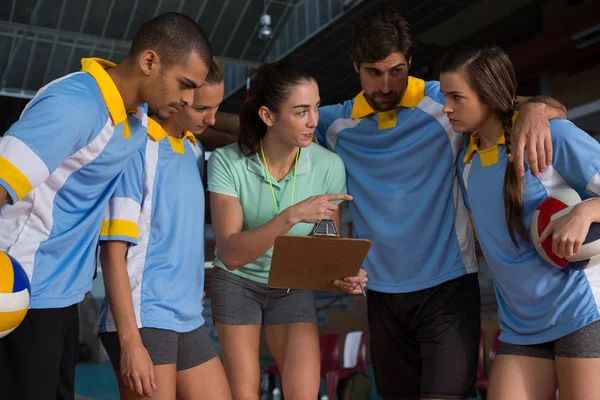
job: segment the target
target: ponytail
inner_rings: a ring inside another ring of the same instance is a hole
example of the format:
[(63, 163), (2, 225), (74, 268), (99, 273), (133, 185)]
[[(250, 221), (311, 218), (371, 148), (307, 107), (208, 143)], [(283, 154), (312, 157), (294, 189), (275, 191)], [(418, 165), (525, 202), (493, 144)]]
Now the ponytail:
[(240, 150), (244, 156), (249, 157), (257, 153), (259, 149), (260, 140), (262, 140), (266, 133), (266, 126), (259, 115), (259, 110), (261, 105), (257, 98), (257, 95), (253, 95), (244, 102), (241, 108), (239, 116), (240, 126), (240, 131), (238, 139), (238, 145)]
[[(522, 181), (513, 162), (508, 161), (506, 166), (503, 187), (503, 193), (505, 213), (505, 219), (509, 234), (513, 242), (517, 248), (519, 247), (515, 231), (521, 239), (528, 239), (528, 233), (524, 223), (523, 194)], [(502, 120), (507, 152), (509, 157), (511, 153), (511, 146), (512, 122), (513, 112), (502, 116)]]
[(259, 115), (259, 111), (262, 105), (275, 114), (279, 113), (280, 107), (289, 97), (293, 89), (300, 84), (317, 80), (309, 74), (284, 61), (262, 64), (256, 72), (254, 83), (256, 93), (245, 101), (242, 106), (239, 114), (240, 124), (240, 132), (238, 143), (241, 152), (247, 157), (252, 156), (258, 152), (261, 140), (265, 137), (267, 129), (266, 125)]
[[(507, 154), (511, 154), (513, 117), (515, 107), (518, 102), (516, 97), (517, 83), (516, 77), (512, 63), (504, 51), (497, 47), (479, 49), (469, 48), (460, 48), (452, 50), (443, 60), (441, 66), (441, 73), (462, 71), (466, 73), (469, 85), (473, 88), (482, 102), (497, 112), (503, 126)], [(509, 234), (514, 244), (518, 248), (517, 234), (521, 239), (528, 240), (529, 235), (524, 222), (523, 195), (522, 180), (513, 163), (509, 161), (506, 166), (503, 187), (503, 194), (505, 213), (505, 219)]]

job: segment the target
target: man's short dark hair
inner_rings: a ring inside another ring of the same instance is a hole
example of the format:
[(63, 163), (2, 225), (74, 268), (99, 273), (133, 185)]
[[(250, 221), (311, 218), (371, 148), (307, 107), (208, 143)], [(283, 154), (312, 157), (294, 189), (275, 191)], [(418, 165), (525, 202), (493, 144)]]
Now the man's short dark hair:
[(376, 10), (363, 16), (360, 20), (354, 31), (351, 53), (351, 57), (356, 63), (367, 62), (369, 63), (381, 61), (393, 53), (398, 52), (403, 53), (407, 60), (412, 56), (414, 44), (411, 26), (398, 9), (391, 7), (389, 8)]
[(205, 85), (213, 85), (221, 83), (224, 81), (225, 74), (223, 68), (221, 64), (217, 59), (213, 57), (210, 68), (205, 81)]
[(136, 57), (147, 50), (154, 50), (159, 56), (162, 64), (167, 68), (186, 61), (192, 52), (196, 52), (208, 68), (211, 66), (213, 54), (210, 43), (206, 35), (196, 22), (187, 16), (179, 13), (169, 12), (158, 16), (142, 24), (134, 39), (129, 52), (129, 57)]

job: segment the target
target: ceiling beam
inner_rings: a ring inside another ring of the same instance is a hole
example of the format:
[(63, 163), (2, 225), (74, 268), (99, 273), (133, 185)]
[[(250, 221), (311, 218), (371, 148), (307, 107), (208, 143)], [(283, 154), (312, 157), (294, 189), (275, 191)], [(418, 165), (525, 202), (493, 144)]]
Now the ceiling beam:
[[(319, 34), (331, 26), (344, 21), (343, 18), (348, 15), (354, 12), (360, 5), (365, 4), (367, 0), (355, 0), (348, 5), (343, 11), (321, 26), (309, 34), (280, 56), (279, 59), (284, 59), (296, 51), (300, 47), (309, 42)], [(225, 101), (235, 94), (237, 92), (246, 86), (246, 82), (245, 82), (225, 95)], [(258, 26), (256, 26), (252, 36), (256, 33)], [(249, 41), (246, 45), (246, 48), (249, 44)], [(254, 75), (250, 78), (253, 79)]]
[(227, 54), (227, 51), (233, 40), (242, 21), (246, 15), (247, 14), (247, 10), (251, 2), (247, 1), (233, 29), (229, 34), (229, 38), (224, 47), (222, 53), (223, 55)]
[[(131, 41), (106, 38), (96, 36), (61, 30), (5, 21), (0, 21), (0, 35), (11, 37), (22, 37), (26, 40), (49, 42), (56, 41), (60, 44), (67, 46), (87, 48), (93, 45), (99, 50), (110, 51), (127, 54), (131, 45)], [(255, 61), (226, 57), (217, 56), (222, 63), (227, 64), (241, 65), (247, 67), (257, 68), (259, 63)]]
[(36, 92), (36, 91), (31, 90), (27, 90), (16, 88), (0, 88), (0, 96), (16, 98), (27, 99), (31, 99), (35, 96)]

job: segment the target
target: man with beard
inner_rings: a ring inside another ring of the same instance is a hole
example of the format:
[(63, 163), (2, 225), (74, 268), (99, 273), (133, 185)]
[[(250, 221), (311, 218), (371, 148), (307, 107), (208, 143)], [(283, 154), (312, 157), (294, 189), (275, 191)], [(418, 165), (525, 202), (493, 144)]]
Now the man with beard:
[(194, 21), (181, 14), (169, 13), (154, 18), (141, 26), (124, 61), (118, 65), (99, 59), (82, 59), (82, 71), (58, 79), (43, 87), (27, 105), (20, 118), (0, 140), (0, 250), (7, 252), (21, 263), (31, 282), (31, 304), (25, 319), (16, 330), (0, 340), (0, 360), (7, 362), (6, 372), (0, 372), (0, 381), (6, 384), (14, 383), (17, 392), (5, 398), (34, 399), (73, 399), (75, 366), (78, 354), (79, 322), (77, 305), (91, 288), (96, 265), (96, 247), (105, 209), (127, 162), (145, 141), (148, 118), (145, 103), (154, 114), (165, 119), (192, 101), (195, 89), (203, 84), (212, 61), (212, 51), (206, 35)]
[[(397, 9), (377, 10), (363, 17), (356, 28), (351, 53), (363, 90), (357, 97), (342, 104), (321, 107), (316, 135), (319, 142), (342, 157), (347, 171), (347, 187), (354, 200), (349, 203), (355, 237), (373, 240), (373, 244), (364, 266), (369, 275), (368, 309), (371, 349), (378, 394), (386, 399), (463, 399), (474, 396), (480, 326), (480, 297), (472, 232), (456, 178), (456, 158), (463, 145), (463, 134), (454, 131), (442, 109), (445, 99), (436, 80), (427, 82), (408, 75), (413, 49), (412, 29)], [(548, 118), (567, 118), (563, 107), (551, 98), (521, 99), (522, 106), (513, 130), (514, 153), (523, 154), (523, 139), (529, 139), (528, 151), (531, 170), (535, 174), (551, 160)], [(521, 161), (516, 168), (524, 168)]]

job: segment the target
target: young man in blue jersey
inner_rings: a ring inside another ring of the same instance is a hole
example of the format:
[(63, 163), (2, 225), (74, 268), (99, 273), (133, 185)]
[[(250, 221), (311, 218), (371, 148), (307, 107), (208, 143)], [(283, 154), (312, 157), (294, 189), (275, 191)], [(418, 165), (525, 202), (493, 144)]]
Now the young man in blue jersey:
[(204, 244), (197, 241), (204, 236), (204, 190), (202, 179), (204, 168), (204, 151), (193, 135), (199, 135), (215, 121), (214, 115), (224, 97), (224, 72), (218, 61), (214, 61), (203, 86), (195, 91), (194, 102), (165, 121), (150, 115), (147, 141), (129, 163), (110, 202), (100, 234), (102, 246), (100, 256), (107, 297), (100, 308), (98, 332), (116, 373), (121, 399), (135, 399), (146, 396), (155, 398), (188, 400), (200, 398), (208, 400), (229, 400), (231, 393), (223, 367), (204, 323), (202, 301), (204, 282)]
[(206, 36), (195, 22), (182, 14), (167, 13), (143, 24), (136, 35), (127, 58), (118, 65), (99, 59), (82, 59), (83, 71), (60, 78), (43, 87), (27, 105), (20, 118), (0, 141), (0, 249), (10, 254), (21, 263), (31, 282), (31, 308), (19, 328), (0, 341), (0, 361), (7, 362), (6, 371), (0, 372), (0, 382), (15, 384), (15, 393), (9, 393), (6, 398), (25, 399), (72, 399), (74, 395), (74, 372), (78, 354), (78, 304), (91, 288), (96, 262), (96, 248), (104, 211), (128, 160), (146, 140), (147, 108), (163, 120), (192, 101), (195, 88), (203, 84), (212, 60), (212, 51)]
[[(347, 170), (347, 187), (354, 200), (349, 204), (355, 237), (370, 239), (374, 242), (364, 265), (369, 274), (368, 307), (371, 351), (378, 394), (386, 399), (463, 399), (474, 396), (480, 326), (480, 298), (472, 232), (457, 181), (456, 165), (457, 155), (463, 146), (463, 134), (453, 130), (449, 120), (442, 110), (445, 100), (436, 81), (427, 82), (408, 76), (413, 48), (412, 28), (397, 9), (377, 10), (363, 17), (356, 28), (351, 53), (363, 90), (357, 97), (342, 104), (322, 107), (316, 135), (320, 143), (341, 156)], [(532, 99), (522, 105), (513, 132), (516, 155), (521, 155), (526, 141), (532, 173), (542, 170), (551, 159), (548, 119), (566, 117), (564, 108), (553, 99)], [(523, 171), (521, 157), (516, 164)]]

